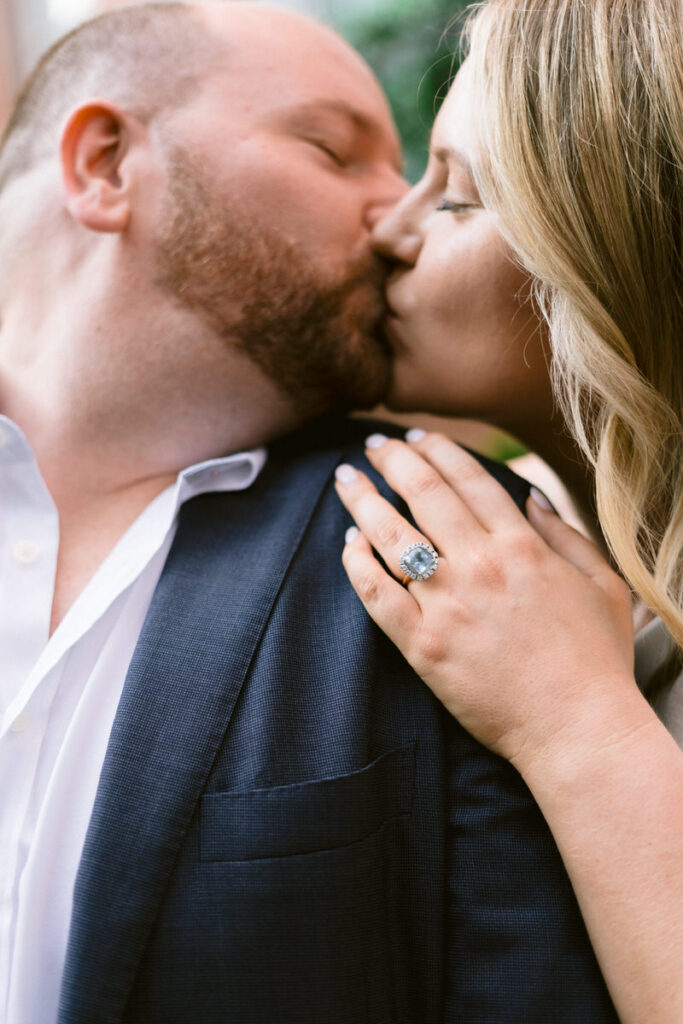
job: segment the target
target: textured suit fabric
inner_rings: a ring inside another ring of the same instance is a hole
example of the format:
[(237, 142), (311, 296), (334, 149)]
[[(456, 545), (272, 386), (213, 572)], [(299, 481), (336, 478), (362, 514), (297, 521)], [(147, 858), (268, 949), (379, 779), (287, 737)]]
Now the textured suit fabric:
[[(369, 425), (329, 420), (275, 447), (265, 471), (250, 491), (196, 498), (186, 506), (130, 669), (112, 734), (77, 882), (58, 1024), (579, 1024), (617, 1022), (564, 869), (541, 813), (515, 769), (474, 741), (442, 708), (367, 616), (347, 581), (340, 558), (348, 516), (333, 493), (333, 471), (341, 460), (364, 466), (361, 444)], [(522, 507), (529, 487), (502, 467), (489, 465)]]

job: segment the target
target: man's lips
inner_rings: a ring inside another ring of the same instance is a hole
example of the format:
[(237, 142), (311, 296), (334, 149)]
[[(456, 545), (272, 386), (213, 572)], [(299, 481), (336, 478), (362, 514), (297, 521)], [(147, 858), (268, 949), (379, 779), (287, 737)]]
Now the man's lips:
[(400, 317), (393, 309), (389, 308), (384, 318), (382, 325), (382, 332), (390, 348), (394, 352), (404, 347), (400, 332)]

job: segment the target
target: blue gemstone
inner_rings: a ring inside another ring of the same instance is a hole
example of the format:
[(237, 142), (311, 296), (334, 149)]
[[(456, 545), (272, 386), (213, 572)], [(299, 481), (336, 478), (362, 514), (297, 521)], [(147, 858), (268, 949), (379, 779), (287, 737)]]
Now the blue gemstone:
[(405, 563), (409, 570), (417, 574), (422, 575), (429, 571), (433, 568), (435, 561), (434, 555), (426, 549), (422, 547), (415, 547), (405, 558)]

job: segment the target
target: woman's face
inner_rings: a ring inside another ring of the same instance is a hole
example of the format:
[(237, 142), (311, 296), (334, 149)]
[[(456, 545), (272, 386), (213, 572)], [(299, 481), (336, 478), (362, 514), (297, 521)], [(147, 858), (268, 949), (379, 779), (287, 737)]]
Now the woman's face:
[(386, 330), (395, 355), (393, 377), (387, 404), (396, 410), (414, 409), (485, 420), (525, 437), (539, 420), (548, 423), (552, 413), (552, 399), (544, 348), (544, 331), (528, 300), (529, 278), (511, 259), (510, 250), (499, 233), (493, 213), (482, 206), (470, 170), (475, 158), (476, 140), (469, 67), (466, 61), (440, 111), (433, 131), (429, 164), (424, 177), (375, 229), (376, 248), (395, 265), (387, 290), (390, 312)]

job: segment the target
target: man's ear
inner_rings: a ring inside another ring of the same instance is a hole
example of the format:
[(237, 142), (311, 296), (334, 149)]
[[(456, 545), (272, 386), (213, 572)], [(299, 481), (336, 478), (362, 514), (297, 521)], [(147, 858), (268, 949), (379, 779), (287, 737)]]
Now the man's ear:
[(117, 106), (107, 101), (95, 100), (79, 107), (70, 115), (62, 134), (60, 152), (63, 179), (67, 196), (67, 209), (75, 219), (91, 230), (102, 232), (121, 232), (127, 227), (130, 216), (130, 180), (122, 166), (131, 144), (131, 124), (129, 116)]

